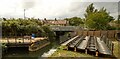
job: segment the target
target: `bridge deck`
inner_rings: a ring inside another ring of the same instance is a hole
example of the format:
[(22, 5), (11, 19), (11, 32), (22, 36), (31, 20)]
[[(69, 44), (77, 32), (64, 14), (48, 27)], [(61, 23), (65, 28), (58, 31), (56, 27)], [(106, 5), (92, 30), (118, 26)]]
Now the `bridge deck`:
[(54, 31), (75, 31), (77, 29), (82, 29), (78, 26), (50, 26), (50, 28)]

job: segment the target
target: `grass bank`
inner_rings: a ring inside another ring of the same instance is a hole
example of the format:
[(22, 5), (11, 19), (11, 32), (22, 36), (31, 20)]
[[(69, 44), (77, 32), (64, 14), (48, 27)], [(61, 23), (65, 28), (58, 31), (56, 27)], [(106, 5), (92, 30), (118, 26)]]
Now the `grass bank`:
[(119, 52), (118, 49), (119, 49), (118, 46), (118, 41), (113, 41), (114, 46), (113, 51), (113, 55), (116, 57), (118, 57), (119, 54), (117, 53)]
[(65, 50), (63, 49), (66, 47), (61, 46), (59, 47), (58, 47), (56, 52), (51, 55), (50, 57), (94, 57), (91, 55), (78, 52), (71, 51)]

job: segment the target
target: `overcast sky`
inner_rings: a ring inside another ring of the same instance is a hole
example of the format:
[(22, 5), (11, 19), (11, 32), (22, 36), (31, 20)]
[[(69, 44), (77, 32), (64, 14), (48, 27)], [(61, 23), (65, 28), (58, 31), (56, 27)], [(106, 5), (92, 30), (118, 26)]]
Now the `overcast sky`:
[(24, 14), (24, 9), (26, 9), (26, 17), (31, 17), (43, 19), (44, 18), (55, 19), (53, 18), (58, 18), (62, 19), (60, 18), (72, 17), (76, 16), (78, 17), (82, 17), (83, 19), (85, 11), (85, 10), (89, 4), (94, 3), (95, 8), (99, 9), (103, 7), (105, 7), (110, 14), (111, 15), (115, 18), (117, 18), (118, 12), (118, 3), (116, 3), (120, 0), (105, 0), (107, 1), (103, 0), (88, 0), (90, 1), (86, 0), (0, 0), (0, 17), (13, 18), (23, 18)]

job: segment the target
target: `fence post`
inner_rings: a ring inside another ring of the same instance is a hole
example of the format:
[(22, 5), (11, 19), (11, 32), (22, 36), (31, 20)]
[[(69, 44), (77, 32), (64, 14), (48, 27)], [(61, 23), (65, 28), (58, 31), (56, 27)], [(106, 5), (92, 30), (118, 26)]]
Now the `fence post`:
[(106, 30), (107, 34), (106, 33), (107, 37), (108, 38), (109, 38), (108, 34), (108, 30)]
[(100, 29), (100, 38), (102, 35), (101, 31), (102, 32)]
[(116, 33), (114, 29), (114, 39), (115, 37), (115, 33)]
[(87, 36), (90, 36), (88, 35), (89, 31), (87, 29)]
[(82, 35), (85, 35), (83, 33), (85, 32), (82, 30)]

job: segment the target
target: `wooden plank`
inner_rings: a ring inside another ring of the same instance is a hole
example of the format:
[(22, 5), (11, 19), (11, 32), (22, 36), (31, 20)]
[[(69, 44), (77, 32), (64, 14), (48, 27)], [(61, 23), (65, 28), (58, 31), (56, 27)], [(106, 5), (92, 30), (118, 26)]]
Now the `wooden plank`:
[(89, 30), (88, 35), (93, 36), (94, 36), (94, 31), (90, 31)]
[(88, 35), (88, 31), (83, 31), (83, 35), (86, 36)]
[(109, 30), (108, 33), (108, 38), (114, 38), (114, 31), (113, 30)]
[(94, 34), (94, 36), (100, 37), (101, 34), (100, 31), (95, 31)]
[(101, 31), (101, 37), (103, 35), (107, 35), (107, 31)]

